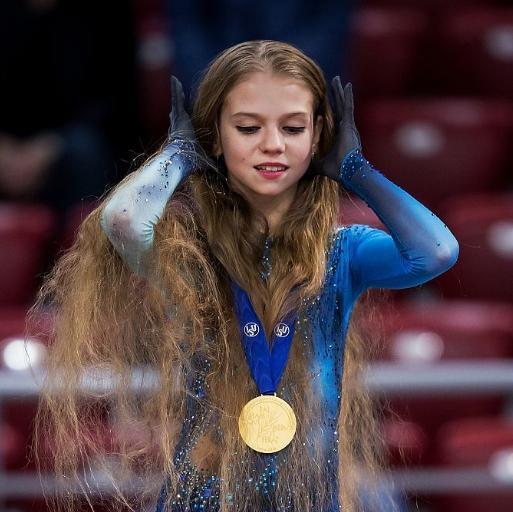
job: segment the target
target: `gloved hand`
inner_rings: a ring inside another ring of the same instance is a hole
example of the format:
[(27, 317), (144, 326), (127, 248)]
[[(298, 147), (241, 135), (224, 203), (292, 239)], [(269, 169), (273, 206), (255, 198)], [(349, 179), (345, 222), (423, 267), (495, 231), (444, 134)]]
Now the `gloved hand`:
[(183, 89), (181, 82), (173, 75), (171, 77), (171, 110), (169, 115), (170, 123), (168, 132), (169, 140), (181, 139), (196, 142), (196, 138), (190, 117), (186, 110), (184, 105), (185, 101)]
[(335, 118), (335, 125), (337, 129), (335, 137), (335, 141), (332, 148), (326, 156), (319, 160), (312, 162), (312, 174), (325, 175), (337, 181), (341, 181), (341, 165), (346, 155), (356, 149), (361, 149), (361, 144), (359, 134), (354, 121), (354, 109), (352, 87), (352, 83), (347, 83), (344, 89), (341, 84), (340, 78), (337, 74), (333, 79), (331, 83), (334, 102), (332, 105)]
[(152, 263), (151, 250), (154, 240), (154, 227), (161, 219), (167, 203), (180, 183), (199, 168), (201, 156), (198, 152), (198, 145), (190, 117), (184, 108), (184, 95), (181, 83), (173, 75), (171, 79), (172, 95), (168, 139), (160, 151), (143, 164), (122, 186), (117, 188), (107, 202), (101, 217), (101, 225), (113, 245), (130, 268), (140, 275), (148, 275), (149, 269)]
[[(164, 149), (165, 150), (173, 146), (174, 152), (179, 148), (178, 154), (185, 154), (194, 165), (195, 169), (206, 168), (216, 168), (211, 159), (197, 140), (191, 119), (185, 107), (185, 98), (181, 82), (173, 75), (171, 77), (171, 110), (169, 115), (170, 123), (168, 131), (168, 140)], [(187, 164), (185, 167), (190, 168)]]

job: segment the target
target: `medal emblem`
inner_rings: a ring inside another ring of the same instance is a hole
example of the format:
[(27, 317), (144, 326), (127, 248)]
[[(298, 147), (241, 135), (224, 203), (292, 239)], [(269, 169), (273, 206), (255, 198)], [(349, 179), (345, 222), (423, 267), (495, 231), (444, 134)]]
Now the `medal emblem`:
[(242, 438), (246, 444), (257, 452), (266, 453), (273, 453), (281, 450), (289, 444), (295, 435), (297, 423), (295, 415), (292, 409), (288, 403), (282, 399), (273, 395), (262, 395), (249, 401), (243, 408), (239, 418), (239, 431)]
[(260, 330), (260, 329), (257, 323), (253, 322), (249, 322), (244, 325), (244, 332), (246, 336), (253, 337), (257, 336)]
[(275, 326), (274, 330), (274, 334), (279, 337), (285, 337), (289, 335), (290, 329), (288, 325), (282, 322), (280, 322)]

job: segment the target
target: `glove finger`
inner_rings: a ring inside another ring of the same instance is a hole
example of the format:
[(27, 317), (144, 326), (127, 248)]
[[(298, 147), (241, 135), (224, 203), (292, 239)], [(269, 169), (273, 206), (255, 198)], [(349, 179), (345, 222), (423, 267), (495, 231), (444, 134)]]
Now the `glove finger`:
[(335, 101), (335, 113), (337, 117), (337, 122), (341, 122), (343, 120), (345, 99), (344, 90), (341, 84), (340, 78), (338, 75), (333, 78), (332, 83), (332, 88), (333, 94)]
[(180, 81), (172, 74), (171, 81), (172, 86), (171, 91), (171, 109), (172, 117), (176, 120), (180, 119), (185, 113), (186, 115), (184, 104), (185, 98), (182, 85)]
[(354, 115), (354, 101), (352, 88), (352, 84), (350, 82), (345, 85), (345, 99), (346, 99), (344, 107), (344, 120), (347, 122), (351, 122), (355, 126)]
[(332, 113), (333, 112), (334, 122), (337, 126), (339, 123), (339, 122), (337, 118), (337, 108), (336, 103), (334, 99), (334, 94), (332, 91), (331, 94), (328, 94), (328, 99), (331, 109)]

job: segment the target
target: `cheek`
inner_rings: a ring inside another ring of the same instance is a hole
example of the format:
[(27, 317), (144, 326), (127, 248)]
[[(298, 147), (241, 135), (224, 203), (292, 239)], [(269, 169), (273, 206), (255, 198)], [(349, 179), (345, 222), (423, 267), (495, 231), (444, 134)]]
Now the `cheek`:
[(240, 137), (227, 137), (223, 143), (224, 150), (225, 154), (225, 158), (244, 162), (248, 159), (251, 153), (252, 147), (246, 140), (241, 140)]
[(295, 144), (294, 145), (294, 154), (298, 160), (303, 161), (309, 160), (311, 156), (311, 139), (309, 138)]

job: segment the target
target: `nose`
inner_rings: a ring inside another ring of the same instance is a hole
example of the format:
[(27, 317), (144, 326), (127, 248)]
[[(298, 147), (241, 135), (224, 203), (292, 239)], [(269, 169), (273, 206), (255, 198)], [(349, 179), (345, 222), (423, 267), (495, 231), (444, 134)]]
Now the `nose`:
[(273, 127), (271, 128), (267, 128), (263, 130), (261, 142), (261, 150), (265, 153), (279, 153), (285, 151), (285, 146), (284, 139), (278, 128)]

